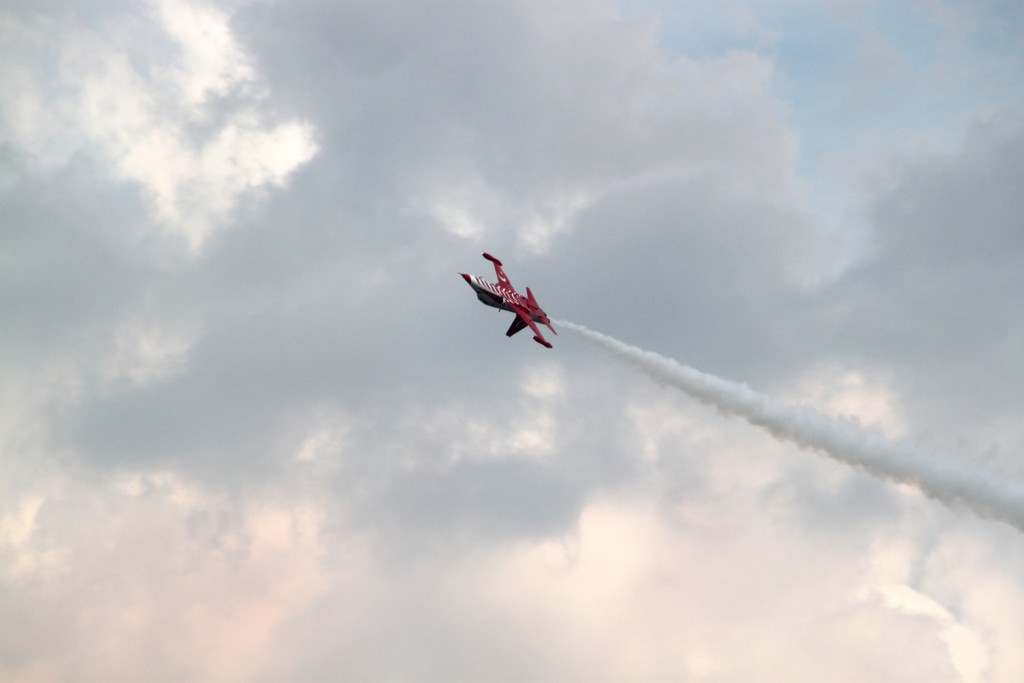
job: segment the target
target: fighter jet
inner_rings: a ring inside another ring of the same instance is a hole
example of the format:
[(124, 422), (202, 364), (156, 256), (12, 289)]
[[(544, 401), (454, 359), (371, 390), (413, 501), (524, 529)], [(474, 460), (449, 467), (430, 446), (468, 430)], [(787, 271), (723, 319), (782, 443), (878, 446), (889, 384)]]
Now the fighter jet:
[(493, 263), (498, 281), (497, 283), (491, 283), (481, 278), (464, 273), (459, 273), (473, 289), (481, 302), (491, 307), (516, 313), (516, 317), (506, 332), (506, 336), (512, 336), (527, 326), (533, 331), (535, 342), (552, 349), (552, 345), (543, 338), (535, 322), (543, 323), (557, 335), (548, 317), (538, 304), (529, 287), (526, 288), (526, 296), (517, 293), (503, 270), (501, 261), (487, 253), (483, 253), (483, 257)]

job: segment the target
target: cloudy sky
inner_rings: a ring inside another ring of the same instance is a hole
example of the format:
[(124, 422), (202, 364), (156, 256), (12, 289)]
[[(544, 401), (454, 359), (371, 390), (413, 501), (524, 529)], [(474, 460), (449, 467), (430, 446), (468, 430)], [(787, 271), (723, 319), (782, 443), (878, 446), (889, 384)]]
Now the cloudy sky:
[(337, 0), (3, 0), (0, 28), (0, 679), (14, 683), (66, 681), (395, 681), (994, 682), (1024, 681), (1024, 536), (1009, 525), (980, 519), (771, 437), (658, 384), (564, 330), (550, 350), (504, 333), (511, 317), (479, 305), (457, 271), (493, 276), (482, 250), (498, 255), (515, 285), (531, 287), (548, 312), (764, 392), (905, 439), (1005, 480), (1024, 480), (1024, 5), (1013, 0)]

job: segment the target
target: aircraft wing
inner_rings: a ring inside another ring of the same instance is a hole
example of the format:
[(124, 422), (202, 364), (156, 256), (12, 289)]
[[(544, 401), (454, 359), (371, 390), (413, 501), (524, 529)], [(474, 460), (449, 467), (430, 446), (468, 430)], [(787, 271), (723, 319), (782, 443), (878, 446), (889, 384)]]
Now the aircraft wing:
[(527, 323), (517, 314), (505, 335), (510, 337), (514, 335), (523, 329), (527, 327)]
[(527, 310), (521, 306), (514, 304), (511, 307), (518, 317), (510, 327), (507, 336), (511, 336), (520, 330), (523, 325), (529, 326), (534, 334), (534, 340), (540, 344), (548, 348), (552, 348), (552, 345), (544, 339), (535, 323)]

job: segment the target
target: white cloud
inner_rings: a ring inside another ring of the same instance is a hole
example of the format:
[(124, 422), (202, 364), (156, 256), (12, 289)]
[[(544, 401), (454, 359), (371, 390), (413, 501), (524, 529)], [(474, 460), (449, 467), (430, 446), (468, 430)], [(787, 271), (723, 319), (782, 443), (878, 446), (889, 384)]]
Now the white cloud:
[(889, 438), (904, 438), (909, 434), (910, 428), (901, 412), (897, 397), (886, 376), (870, 376), (863, 371), (835, 367), (817, 369), (799, 383), (797, 388), (784, 398), (792, 403), (811, 406), (831, 416), (852, 421), (881, 432)]
[[(111, 162), (115, 175), (141, 184), (152, 201), (158, 223), (185, 238), (193, 250), (200, 249), (212, 231), (223, 225), (247, 193), (267, 185), (280, 186), (288, 175), (317, 154), (313, 128), (307, 121), (276, 122), (268, 113), (269, 95), (229, 29), (228, 16), (213, 5), (197, 1), (162, 0), (154, 3), (154, 14), (123, 21), (110, 20), (102, 27), (69, 24), (60, 17), (7, 22), (17, 45), (27, 52), (56, 48), (60, 65), (51, 74), (19, 57), (14, 46), (4, 79), (9, 82), (2, 105), (20, 143), (49, 163), (61, 163), (84, 147), (97, 149)], [(131, 37), (138, 21), (158, 20), (154, 29), (166, 44), (151, 52)], [(229, 96), (241, 95), (238, 105), (230, 105)]]
[[(115, 676), (116, 680), (149, 680), (163, 675), (220, 680), (250, 678), (265, 668), (277, 630), (294, 612), (307, 608), (334, 580), (323, 564), (324, 511), (311, 500), (296, 500), (281, 492), (237, 505), (230, 498), (164, 471), (110, 479), (93, 479), (90, 486), (67, 478), (60, 497), (27, 496), (13, 518), (6, 515), (2, 523), (4, 548), (13, 554), (3, 580), (22, 594), (9, 617), (30, 622), (36, 642), (19, 641), (8, 645), (5, 659), (22, 662), (18, 670), (4, 673), (8, 680), (76, 679)], [(116, 675), (108, 668), (112, 657), (118, 661)], [(66, 647), (57, 659), (53, 647)]]
[(988, 664), (987, 646), (979, 635), (956, 620), (949, 610), (928, 596), (905, 584), (897, 584), (879, 587), (878, 592), (890, 608), (909, 614), (923, 616), (935, 621), (941, 630), (941, 637), (949, 648), (953, 665), (967, 683), (983, 680)]
[(228, 24), (229, 17), (214, 5), (198, 0), (152, 0), (152, 4), (159, 14), (162, 25), (178, 46), (182, 53), (177, 63), (167, 67), (158, 77), (176, 81), (177, 89), (189, 105), (202, 105), (212, 96), (223, 94), (240, 85), (252, 87), (257, 79), (252, 64), (236, 42)]

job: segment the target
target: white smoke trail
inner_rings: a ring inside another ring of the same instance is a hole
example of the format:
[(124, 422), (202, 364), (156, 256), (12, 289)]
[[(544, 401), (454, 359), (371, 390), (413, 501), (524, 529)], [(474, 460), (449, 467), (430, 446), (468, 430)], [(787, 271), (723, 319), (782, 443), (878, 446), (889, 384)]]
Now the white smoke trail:
[(818, 451), (877, 477), (915, 486), (924, 494), (953, 508), (965, 508), (982, 517), (1005, 522), (1024, 533), (1024, 487), (1019, 483), (1001, 480), (942, 454), (932, 453), (909, 444), (890, 441), (880, 434), (852, 423), (827, 417), (810, 409), (792, 406), (758, 393), (744, 385), (706, 374), (649, 351), (634, 347), (574, 323), (557, 321), (558, 325), (611, 352), (619, 359), (638, 368), (660, 383), (677, 388), (703, 402), (765, 429), (777, 438), (791, 441), (802, 447)]

